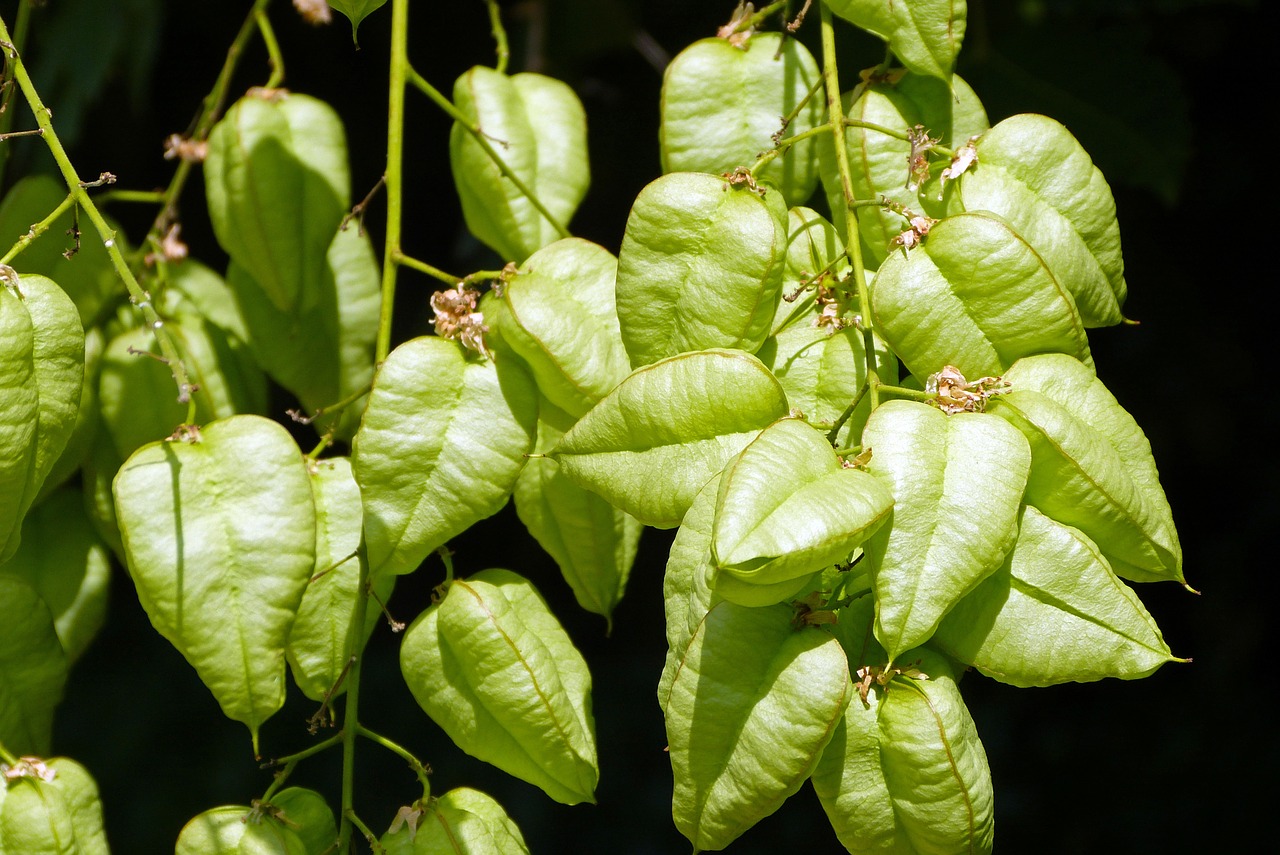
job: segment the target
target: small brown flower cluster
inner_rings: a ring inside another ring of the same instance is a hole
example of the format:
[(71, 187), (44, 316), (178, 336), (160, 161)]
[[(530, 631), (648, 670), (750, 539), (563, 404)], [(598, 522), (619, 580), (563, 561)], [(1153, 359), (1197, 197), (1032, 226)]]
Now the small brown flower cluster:
[(483, 337), (489, 328), (484, 324), (483, 314), (476, 310), (480, 293), (461, 282), (453, 289), (434, 292), (429, 302), (434, 313), (433, 323), (436, 333), (442, 337), (459, 341), (467, 348), (487, 357), (488, 353)]
[(11, 766), (0, 762), (0, 781), (7, 782), (12, 782), (24, 777), (34, 778), (48, 782), (53, 781), (56, 777), (56, 770), (50, 769), (41, 758), (33, 756), (22, 756)]

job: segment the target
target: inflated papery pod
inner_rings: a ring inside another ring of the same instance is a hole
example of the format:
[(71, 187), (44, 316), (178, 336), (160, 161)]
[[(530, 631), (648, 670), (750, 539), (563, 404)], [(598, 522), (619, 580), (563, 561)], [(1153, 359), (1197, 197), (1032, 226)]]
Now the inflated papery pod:
[(314, 855), (286, 818), (274, 816), (269, 807), (258, 808), (238, 805), (230, 805), (210, 809), (189, 820), (180, 832), (175, 849), (175, 855)]
[[(361, 497), (348, 458), (335, 456), (308, 464), (316, 522), (315, 566), (290, 632), (286, 655), (295, 681), (307, 697), (319, 701), (342, 694), (347, 686), (338, 680), (345, 674), (351, 655), (362, 647), (352, 643), (351, 623), (359, 597), (359, 558), (357, 553), (362, 531)], [(385, 575), (374, 579), (366, 607), (361, 641), (365, 641), (376, 627), (381, 607), (388, 600), (395, 582), (395, 576)]]
[(1093, 541), (1117, 575), (1133, 581), (1171, 580), (1184, 583), (1181, 547), (1148, 440), (1130, 414), (1125, 411), (1090, 368), (1062, 354), (1044, 354), (1020, 360), (1007, 374), (1011, 391), (994, 399), (989, 411), (1010, 421), (1031, 441), (1032, 463), (1025, 501), (1056, 521), (1077, 528)]
[(755, 609), (722, 601), (712, 606), (679, 655), (665, 707), (666, 728), (674, 777), (673, 816), (677, 827), (699, 851), (723, 849), (760, 820), (772, 813), (807, 780), (852, 695), (847, 659), (837, 640), (820, 628), (794, 628), (794, 609), (784, 604)]
[[(720, 576), (728, 576), (746, 585), (738, 590), (718, 589), (725, 597), (745, 605), (769, 605), (795, 593), (815, 572), (848, 559), (853, 551), (889, 519), (895, 499), (885, 485), (865, 471), (844, 467), (823, 434), (799, 419), (786, 418), (767, 427), (725, 466), (720, 478), (711, 546), (714, 565)], [(763, 586), (761, 601), (750, 595), (752, 586)], [(793, 581), (792, 590), (776, 586)]]
[(599, 775), (594, 720), (591, 709), (591, 676), (585, 661), (533, 585), (518, 574), (502, 569), (490, 569), (450, 583), (443, 600), (424, 611), (405, 633), (400, 656), (401, 671), (417, 702), (463, 751), (543, 789), (552, 799), (567, 804), (593, 801)]
[(616, 258), (604, 248), (583, 239), (568, 238), (553, 243), (531, 255), (499, 290), (487, 294), (480, 307), (490, 331), (489, 347), (501, 356), (504, 351), (516, 354), (529, 368), (541, 393), (552, 405), (578, 419), (631, 372), (621, 336), (615, 302)]
[(8, 562), (0, 565), (0, 573), (22, 577), (36, 589), (51, 611), (58, 637), (71, 663), (82, 654), (102, 626), (106, 615), (111, 568), (109, 550), (96, 533), (84, 509), (83, 498), (78, 488), (63, 486), (33, 508), (24, 522), (22, 543)]
[(210, 132), (204, 170), (210, 216), (218, 241), (236, 263), (247, 269), (261, 289), (261, 296), (283, 311), (314, 306), (316, 288), (325, 280), (326, 254), (350, 205), (350, 181), (345, 133), (337, 112), (319, 99), (282, 90), (254, 89), (232, 105)]
[(290, 787), (282, 790), (271, 798), (269, 805), (262, 808), (263, 812), (285, 823), (303, 842), (307, 855), (330, 855), (337, 850), (335, 846), (339, 836), (333, 812), (322, 795), (313, 790), (299, 787)]
[[(567, 225), (589, 187), (590, 175), (587, 155), (585, 110), (571, 88), (563, 82), (531, 72), (508, 76), (493, 69), (476, 66), (461, 75), (454, 85), (454, 104), (489, 142), (495, 155), (563, 227)], [(507, 176), (471, 133), (456, 121), (450, 133), (450, 162), (469, 231), (507, 261), (523, 262), (532, 253), (564, 235)]]
[(929, 404), (895, 399), (879, 406), (868, 421), (862, 442), (873, 451), (867, 468), (893, 495), (893, 521), (874, 535), (867, 547), (877, 608), (876, 636), (892, 658), (927, 641), (944, 615), (966, 594), (999, 568), (1016, 540), (1020, 507), (1031, 464), (1030, 448), (1023, 435), (998, 416), (974, 412), (948, 414)]
[(5, 278), (0, 284), (0, 563), (8, 559), (19, 546), (22, 521), (43, 483), (69, 441), (76, 423), (84, 370), (84, 333), (75, 304), (54, 282), (40, 275)]
[(989, 211), (1001, 216), (1036, 249), (1061, 283), (1071, 292), (1086, 327), (1113, 325), (1123, 321), (1121, 309), (1127, 295), (1119, 229), (1113, 196), (1104, 176), (1072, 134), (1057, 121), (1039, 114), (1021, 114), (1004, 119), (975, 141), (976, 161), (959, 179), (959, 197), (964, 209)]
[(5, 629), (0, 635), (0, 741), (8, 750), (22, 754), (44, 754), (50, 750), (54, 711), (62, 696), (68, 673), (68, 661), (57, 634), (52, 613), (35, 589), (24, 577), (0, 573), (0, 625)]
[(285, 698), (285, 648), (302, 598), (315, 569), (316, 521), (307, 464), (289, 432), (277, 423), (245, 414), (187, 431), (184, 438), (152, 443), (138, 450), (124, 463), (114, 482), (115, 503), (129, 570), (142, 605), (155, 628), (181, 652), (213, 694), (227, 716), (248, 726), (257, 754), (259, 726), (279, 709)]
[[(138, 326), (114, 337), (107, 345), (100, 364), (98, 396), (103, 424), (120, 458), (127, 458), (134, 450), (150, 442), (170, 436), (188, 417), (188, 404), (179, 400), (171, 369), (161, 361), (149, 356), (161, 352), (153, 329)], [(187, 314), (164, 323), (178, 350), (194, 388), (197, 422), (211, 421), (241, 413), (260, 413), (266, 410), (267, 388), (265, 376), (239, 342), (222, 329), (198, 317)]]
[(83, 766), (66, 757), (55, 757), (46, 762), (37, 757), (23, 757), (11, 767), (0, 762), (0, 853), (7, 855), (71, 855), (108, 855), (109, 850), (103, 827), (102, 809), (96, 782)]
[(1166, 662), (1175, 661), (1157, 625), (1134, 592), (1116, 576), (1094, 543), (1079, 530), (1049, 518), (1031, 506), (1023, 506), (1016, 544), (1003, 566), (952, 608), (935, 631), (931, 645), (1001, 682), (1019, 686), (1042, 686), (1071, 681), (1084, 682), (1110, 677), (1133, 679), (1148, 676)]
[(850, 671), (859, 678), (866, 697), (858, 692), (848, 704), (812, 775), (812, 784), (842, 845), (851, 853), (879, 852), (912, 855), (919, 853), (991, 853), (994, 829), (992, 787), (985, 751), (957, 688), (950, 663), (942, 656), (922, 647), (909, 653), (904, 673), (884, 672), (887, 656), (871, 636), (872, 604), (865, 598), (842, 610), (833, 629), (848, 655)]
[[(605, 617), (611, 631), (613, 610), (622, 597), (636, 556), (642, 525), (638, 520), (610, 504), (604, 498), (570, 481), (553, 458), (531, 459), (521, 471), (514, 488), (513, 498), (518, 516), (535, 539), (556, 562), (580, 605), (585, 609)], [(545, 400), (540, 408), (535, 452), (544, 453), (555, 447), (574, 420)]]
[(664, 528), (676, 528), (701, 486), (762, 429), (787, 413), (786, 396), (777, 380), (759, 360), (743, 351), (714, 349), (680, 354), (635, 370), (570, 429), (550, 453), (571, 481), (595, 493), (646, 524)]
[(398, 816), (412, 815), (417, 826), (410, 826), (407, 819), (398, 819), (380, 841), (388, 855), (436, 855), (441, 852), (463, 855), (527, 855), (528, 850), (520, 830), (496, 801), (485, 793), (469, 788), (456, 788), (437, 798), (431, 798), (427, 804), (402, 810)]
[[(793, 136), (810, 130), (822, 122), (822, 100), (809, 95), (822, 76), (818, 65), (802, 42), (778, 33), (757, 33), (726, 38), (708, 38), (695, 42), (677, 55), (665, 69), (661, 96), (660, 139), (663, 172), (731, 172), (738, 167), (750, 167), (762, 153), (776, 146), (775, 135)], [(816, 142), (802, 140), (758, 171), (755, 177), (780, 189), (788, 204), (801, 205), (812, 195), (818, 180)], [(781, 117), (795, 115), (784, 129)]]
[(999, 375), (1022, 356), (1047, 352), (1064, 353), (1092, 365), (1086, 331), (1072, 295), (1027, 240), (999, 215), (979, 211), (960, 214), (935, 223), (922, 245), (890, 255), (878, 270), (871, 287), (871, 312), (875, 327), (913, 375), (922, 379), (950, 364), (969, 378)]
[[(316, 290), (311, 306), (285, 311), (261, 297), (261, 289), (250, 271), (234, 261), (228, 266), (226, 283), (243, 317), (244, 333), (242, 337), (262, 370), (296, 396), (311, 413), (345, 399), (368, 386), (374, 373), (373, 352), (381, 296), (379, 265), (367, 235), (352, 227), (338, 231), (328, 249), (323, 277), (309, 284)], [(337, 423), (337, 437), (348, 440), (358, 426), (362, 402), (347, 407), (337, 418), (321, 416), (314, 423), (322, 433)]]
[(98, 394), (98, 384), (101, 359), (106, 343), (106, 338), (101, 327), (94, 327), (85, 331), (84, 369), (80, 400), (74, 427), (65, 447), (50, 469), (33, 503), (37, 506), (61, 487), (68, 484), (85, 463), (96, 440), (103, 430)]
[(889, 48), (905, 67), (919, 74), (937, 77), (948, 82), (965, 34), (967, 17), (965, 0), (906, 0), (896, 3), (879, 0), (829, 0), (831, 11), (859, 27), (885, 40)]
[[(856, 215), (869, 266), (878, 267), (893, 250), (893, 239), (911, 226), (910, 216), (928, 213), (938, 217), (932, 207), (938, 203), (925, 196), (926, 189), (937, 191), (933, 185), (921, 180), (928, 173), (913, 173), (909, 166), (913, 143), (857, 123), (846, 128), (845, 139), (854, 197), (860, 200), (884, 199), (896, 203), (896, 207), (860, 207)], [(920, 126), (928, 138), (947, 148), (958, 149), (972, 137), (989, 129), (988, 117), (977, 95), (959, 76), (953, 76), (949, 84), (938, 77), (899, 71), (869, 82), (856, 101), (846, 92), (843, 105), (847, 119), (901, 132)], [(828, 133), (818, 139), (821, 174), (833, 221), (844, 230), (846, 209), (833, 140)], [(935, 172), (946, 167), (940, 160)]]
[(536, 386), (522, 365), (510, 359), (499, 370), (493, 362), (468, 355), (459, 343), (430, 335), (404, 342), (390, 354), (378, 372), (359, 431), (353, 441), (352, 468), (362, 496), (365, 534), (371, 573), (397, 575), (413, 571), (431, 551), (504, 507), (535, 438), (538, 403)]
[(769, 334), (781, 294), (787, 243), (786, 204), (777, 193), (761, 195), (745, 185), (731, 186), (723, 177), (704, 173), (670, 173), (650, 183), (640, 193), (631, 209), (619, 254), (616, 294), (622, 337), (634, 368), (684, 352), (714, 348), (737, 348), (754, 354)]

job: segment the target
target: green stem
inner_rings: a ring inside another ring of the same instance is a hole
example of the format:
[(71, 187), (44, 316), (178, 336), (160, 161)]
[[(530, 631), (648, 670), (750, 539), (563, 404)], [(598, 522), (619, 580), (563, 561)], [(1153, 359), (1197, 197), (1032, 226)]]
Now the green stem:
[(375, 353), (375, 363), (380, 364), (386, 359), (391, 349), (391, 337), (398, 266), (398, 260), (402, 255), (400, 244), (402, 223), (403, 181), (402, 169), (406, 79), (411, 71), (407, 57), (408, 25), (408, 0), (393, 0), (390, 45), (387, 140), (387, 156), (384, 177), (387, 200), (387, 215), (383, 266), (381, 306)]
[(765, 7), (740, 23), (735, 29), (735, 32), (742, 32), (755, 27), (762, 23), (771, 15), (789, 5), (790, 0), (777, 0), (777, 1)]
[(828, 442), (834, 445), (837, 441), (838, 435), (840, 431), (856, 409), (862, 399), (868, 392), (871, 386), (869, 377), (861, 386), (850, 404), (842, 413), (827, 436)]
[[(12, 41), (15, 50), (20, 54), (25, 45), (31, 17), (31, 0), (20, 0), (17, 13)], [(0, 114), (0, 138), (7, 138), (17, 110), (12, 109), (5, 109)], [(0, 192), (3, 188), (3, 179), (8, 160), (8, 149), (0, 146)]]
[(898, 398), (924, 402), (932, 401), (936, 396), (925, 391), (892, 385), (880, 384), (878, 389), (882, 395)]
[(0, 258), (0, 265), (7, 265), (41, 235), (48, 230), (59, 217), (75, 204), (75, 197), (69, 194), (51, 213), (38, 223), (34, 224), (26, 234), (22, 235), (4, 256)]
[(393, 256), (393, 262), (425, 274), (450, 285), (456, 285), (461, 279), (427, 263), (407, 255), (397, 249)]
[(279, 87), (285, 78), (285, 67), (283, 57), (267, 14), (265, 3), (255, 4), (253, 15), (256, 25), (264, 41), (272, 71), (265, 85), (266, 89), (274, 89)]
[(272, 760), (269, 766), (274, 767), (283, 767), (275, 776), (274, 780), (262, 797), (261, 801), (268, 802), (283, 785), (298, 763), (325, 750), (339, 743), (342, 738), (342, 733), (340, 732), (304, 750), (294, 754)]
[(423, 802), (431, 796), (431, 787), (429, 779), (430, 768), (410, 752), (391, 740), (360, 725), (358, 734), (380, 745), (405, 760), (418, 778), (423, 788)]
[(0, 761), (3, 761), (6, 765), (13, 766), (18, 762), (18, 758), (14, 755), (0, 742)]
[(528, 186), (512, 171), (494, 148), (480, 126), (468, 117), (415, 70), (409, 68), (409, 82), (422, 92), (435, 104), (458, 123), (468, 133), (473, 137), (497, 168), (552, 226), (561, 237), (572, 237), (571, 233), (546, 207)]
[(441, 546), (436, 551), (445, 565), (446, 573), (446, 578), (440, 587), (446, 587), (452, 583), (454, 576), (454, 569), (451, 557), (452, 554), (447, 547)]
[(99, 196), (101, 204), (106, 205), (117, 202), (124, 203), (155, 204), (162, 204), (165, 200), (165, 192), (159, 190), (151, 191), (129, 190), (112, 190)]
[[(357, 600), (354, 605), (348, 636), (352, 643), (351, 658), (352, 662), (347, 675), (347, 688), (343, 727), (340, 733), (342, 744), (341, 824), (339, 831), (338, 853), (348, 853), (353, 830), (351, 819), (354, 814), (354, 771), (356, 738), (359, 732), (358, 711), (363, 652), (364, 627), (370, 586), (367, 550), (363, 538), (358, 549), (359, 571)], [(397, 6), (407, 5), (408, 0), (392, 0)]]
[(497, 0), (485, 0), (488, 7), (488, 11), (491, 27), (491, 32), (495, 40), (496, 57), (495, 70), (502, 74), (506, 73), (509, 57), (509, 50), (507, 36), (501, 20), (500, 11)]
[(846, 143), (846, 131), (838, 76), (833, 19), (828, 3), (820, 0), (820, 18), (823, 61), (822, 73), (826, 83), (828, 114), (834, 143), (841, 188), (846, 210), (846, 252), (851, 262), (863, 334), (867, 377), (870, 384), (871, 408), (875, 409), (879, 404), (878, 388), (879, 384), (874, 347), (874, 338), (870, 322), (869, 295), (858, 225), (857, 209)]
[(82, 183), (52, 125), (51, 112), (43, 103), (31, 80), (20, 55), (9, 47), (12, 42), (6, 23), (0, 18), (0, 39), (10, 54), (13, 73), (41, 130), (45, 142), (57, 164), (70, 193), (76, 203), (83, 209), (101, 238), (117, 273), (125, 285), (131, 300), (142, 312), (144, 318), (153, 331), (179, 390), (178, 402), (188, 404), (188, 422), (192, 417), (194, 406), (193, 389), (175, 343), (151, 303), (150, 296), (139, 284), (117, 245), (116, 234), (103, 217)]
[[(357, 828), (365, 838), (368, 843), (378, 852), (384, 851), (378, 842), (377, 836), (370, 829), (355, 813), (353, 809), (344, 811), (343, 818), (344, 824), (349, 822)], [(340, 842), (339, 851), (342, 851)]]
[[(200, 112), (192, 123), (188, 139), (195, 141), (205, 141), (222, 110), (234, 72), (249, 41), (258, 28), (257, 21), (259, 13), (264, 13), (271, 0), (255, 0), (254, 6), (247, 15), (228, 50), (222, 67), (212, 89), (203, 99)], [(193, 162), (184, 159), (179, 162), (174, 174), (160, 201), (161, 207), (152, 225), (145, 243), (161, 239), (177, 216), (177, 204), (193, 167)]]

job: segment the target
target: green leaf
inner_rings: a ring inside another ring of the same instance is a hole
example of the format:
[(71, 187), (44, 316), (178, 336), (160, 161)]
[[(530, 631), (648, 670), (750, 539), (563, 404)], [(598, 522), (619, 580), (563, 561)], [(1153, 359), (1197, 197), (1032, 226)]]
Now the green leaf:
[(878, 712), (881, 764), (896, 816), (912, 846), (919, 852), (991, 853), (994, 828), (992, 783), (985, 751), (949, 668), (942, 657), (922, 649), (917, 666), (929, 679), (895, 677), (884, 689)]
[(970, 212), (944, 219), (933, 226), (923, 246), (891, 255), (877, 272), (872, 288), (871, 310), (876, 329), (914, 375), (921, 379), (950, 363), (968, 378), (1001, 374), (1021, 356), (1045, 352), (1062, 352), (1091, 364), (1089, 344), (1073, 299), (1032, 246), (1001, 218), (990, 213)]
[(848, 558), (851, 552), (887, 520), (894, 505), (893, 495), (868, 472), (844, 468), (826, 438), (814, 428), (797, 419), (787, 418), (768, 426), (726, 465), (720, 479), (711, 550), (718, 570), (750, 584), (770, 585), (804, 577)]
[(904, 652), (925, 642), (953, 605), (999, 568), (1017, 538), (1019, 509), (1031, 464), (1030, 446), (1021, 434), (1001, 418), (983, 413), (946, 414), (932, 406), (914, 401), (888, 400), (872, 414), (862, 440), (873, 452), (867, 469), (892, 490), (893, 518), (867, 545), (877, 608), (876, 636), (894, 662)]
[(438, 798), (431, 799), (418, 823), (416, 830), (405, 825), (384, 835), (380, 842), (389, 855), (434, 855), (438, 853), (454, 853), (464, 855), (528, 855), (528, 849), (518, 828), (499, 803), (485, 793), (469, 788), (454, 788)]
[(76, 423), (84, 369), (84, 334), (75, 305), (55, 283), (40, 275), (22, 276), (16, 289), (6, 283), (0, 287), (0, 402), (0, 518), (0, 563), (8, 559), (18, 547), (22, 520), (70, 439)]
[(402, 673), (417, 702), (463, 751), (543, 789), (552, 799), (567, 804), (593, 802), (598, 776), (594, 720), (591, 713), (591, 676), (582, 657), (531, 582), (507, 570), (492, 569), (452, 582), (442, 603), (426, 610), (406, 632), (400, 655)]
[(45, 764), (54, 777), (47, 781), (38, 777), (24, 776), (9, 784), (7, 796), (0, 796), (0, 852), (27, 855), (108, 855), (109, 850), (103, 828), (102, 808), (96, 783), (83, 766), (66, 757), (55, 757)]
[(1017, 543), (1005, 565), (953, 608), (939, 626), (933, 641), (940, 649), (999, 681), (1019, 686), (1042, 686), (1071, 681), (1084, 682), (1110, 677), (1133, 679), (1148, 676), (1166, 662), (1175, 661), (1156, 624), (1134, 592), (1116, 577), (1094, 543), (1078, 530), (1054, 521), (1028, 505), (1023, 511)]
[(537, 391), (520, 365), (510, 364), (498, 372), (492, 362), (469, 360), (458, 343), (435, 337), (419, 337), (397, 347), (382, 365), (353, 445), (352, 466), (362, 494), (365, 532), (372, 575), (397, 575), (413, 571), (427, 555), (480, 520), (492, 515), (504, 506), (536, 435)]
[[(551, 454), (569, 479), (651, 526), (669, 528), (677, 526), (699, 488), (760, 430), (787, 413), (786, 396), (775, 378), (755, 357), (738, 350), (709, 350), (678, 355), (637, 369), (576, 423)], [(725, 389), (735, 390), (733, 397), (725, 399)]]
[(36, 754), (45, 756), (49, 751), (54, 711), (62, 696), (68, 672), (68, 662), (57, 635), (52, 614), (37, 592), (24, 578), (0, 573), (0, 625), (5, 629), (0, 635), (0, 744), (18, 755)]
[[(788, 137), (807, 132), (823, 122), (822, 98), (808, 96), (821, 77), (818, 65), (802, 42), (778, 33), (756, 33), (740, 48), (724, 38), (704, 38), (687, 47), (666, 66), (662, 86), (660, 140), (663, 172), (699, 172), (719, 174), (753, 164), (762, 153), (775, 147), (774, 135), (784, 133)], [(803, 204), (813, 193), (818, 180), (816, 147), (812, 139), (799, 142), (757, 172), (755, 178), (778, 187), (790, 205)], [(782, 116), (795, 116), (784, 129)]]
[(370, 14), (384, 5), (388, 0), (328, 0), (328, 4), (332, 9), (341, 13), (351, 21), (353, 43), (358, 45), (357, 30), (361, 22)]
[(327, 104), (312, 97), (279, 90), (255, 89), (231, 106), (210, 133), (204, 171), (209, 212), (219, 242), (233, 260), (246, 269), (275, 307), (282, 311), (311, 308), (317, 301), (316, 289), (324, 282), (327, 252), (351, 203), (345, 134), (340, 118)]
[(948, 83), (965, 34), (966, 24), (966, 0), (833, 0), (829, 1), (832, 12), (884, 40), (903, 65), (916, 73), (940, 78)]
[(282, 790), (271, 798), (271, 806), (279, 812), (278, 818), (296, 833), (303, 843), (306, 855), (331, 855), (338, 839), (338, 831), (333, 813), (322, 795), (312, 790), (298, 787), (290, 787)]
[(634, 368), (684, 352), (714, 348), (735, 348), (755, 353), (769, 334), (780, 296), (787, 240), (785, 213), (780, 200), (764, 199), (745, 187), (731, 187), (719, 176), (697, 173), (670, 173), (643, 188), (631, 210), (619, 254), (617, 301), (622, 337)]
[[(292, 393), (311, 413), (345, 399), (369, 385), (374, 374), (373, 351), (381, 299), (379, 266), (368, 237), (351, 228), (338, 232), (329, 246), (322, 280), (311, 283), (315, 294), (312, 306), (292, 311), (281, 311), (265, 295), (248, 270), (233, 262), (228, 268), (226, 281), (242, 314), (247, 345), (264, 371)], [(336, 436), (347, 439), (355, 432), (363, 405), (357, 401), (339, 416)], [(332, 426), (333, 418), (322, 417), (315, 422), (321, 432)]]
[(311, 855), (301, 837), (283, 821), (258, 812), (253, 808), (244, 806), (222, 806), (205, 811), (188, 821), (181, 831), (176, 844), (175, 855)]
[[(359, 592), (359, 560), (356, 554), (362, 531), (361, 496), (348, 458), (334, 457), (311, 464), (309, 473), (316, 518), (315, 565), (289, 636), (286, 655), (294, 680), (308, 698), (318, 701), (337, 696), (347, 689), (337, 682), (348, 668), (349, 658), (360, 648), (351, 640), (351, 625)], [(395, 576), (383, 576), (373, 580), (372, 596), (367, 599), (363, 642), (376, 627), (381, 604), (387, 601), (394, 585)]]
[[(639, 521), (611, 505), (598, 495), (578, 486), (567, 478), (553, 458), (532, 460), (522, 469), (515, 485), (513, 496), (517, 513), (529, 532), (554, 559), (582, 607), (605, 617), (611, 631), (613, 610), (622, 597), (636, 556), (642, 525)], [(544, 401), (540, 411), (535, 451), (544, 453), (556, 445), (574, 420)]]
[[(936, 77), (907, 73), (897, 81), (873, 80), (856, 100), (847, 92), (843, 101), (846, 118), (901, 132), (920, 124), (943, 147), (959, 149), (971, 136), (983, 133), (989, 126), (987, 114), (977, 95), (959, 76), (952, 76), (950, 85)], [(861, 200), (889, 199), (916, 214), (925, 213), (933, 201), (922, 197), (926, 186), (915, 188), (909, 178), (910, 143), (869, 127), (848, 126), (845, 137), (854, 197)], [(892, 253), (891, 240), (909, 227), (907, 218), (884, 207), (859, 207), (856, 220), (870, 266), (877, 267)], [(845, 229), (846, 208), (831, 135), (823, 135), (819, 142), (823, 182), (835, 225)]]
[(70, 664), (79, 658), (102, 626), (106, 615), (108, 589), (111, 575), (109, 551), (92, 527), (85, 512), (80, 490), (64, 486), (33, 508), (24, 522), (22, 543), (9, 561), (0, 566), (0, 575), (9, 574), (23, 578), (36, 589), (53, 614), (56, 631)]
[(315, 566), (316, 521), (306, 463), (288, 431), (278, 424), (256, 416), (237, 416), (204, 426), (196, 439), (152, 443), (132, 454), (115, 478), (114, 496), (129, 569), (142, 605), (155, 628), (181, 652), (216, 698), (226, 715), (250, 728), (256, 755), (259, 726), (283, 705), (285, 693), (285, 646), (307, 584)]
[[(78, 250), (69, 258), (63, 254), (77, 246), (68, 235), (74, 224), (72, 211), (68, 210), (50, 224), (47, 231), (23, 251), (16, 263), (23, 275), (40, 274), (54, 280), (75, 303), (84, 328), (92, 327), (109, 308), (112, 296), (118, 292), (120, 283), (105, 246), (96, 236), (82, 235)], [(0, 245), (8, 247), (30, 231), (32, 225), (41, 221), (67, 198), (68, 192), (64, 183), (47, 174), (25, 176), (11, 187), (0, 201)]]
[(680, 655), (666, 707), (666, 727), (674, 776), (673, 815), (678, 829), (693, 843), (695, 851), (722, 849), (765, 816), (770, 815), (805, 782), (827, 743), (851, 695), (846, 657), (838, 642), (820, 629), (793, 629), (791, 608), (781, 605), (754, 609), (722, 601), (711, 608)]
[[(586, 117), (581, 103), (568, 84), (539, 74), (525, 73), (509, 76), (479, 65), (462, 74), (454, 85), (454, 104), (484, 136), (503, 164), (535, 195), (562, 227), (567, 225), (590, 185), (586, 138)], [(468, 230), (506, 260), (519, 262), (563, 235), (501, 171), (498, 165), (464, 127), (455, 121), (450, 136), (450, 161)]]
[(1143, 432), (1089, 368), (1065, 356), (1048, 354), (1023, 360), (1007, 375), (1014, 391), (999, 397), (989, 411), (1008, 419), (1026, 435), (1032, 446), (1033, 462), (1025, 501), (1059, 522), (1079, 529), (1096, 543), (1117, 575), (1133, 581), (1183, 580), (1182, 551), (1148, 441)]
[(508, 281), (500, 294), (491, 291), (480, 306), (493, 337), (490, 341), (494, 351), (510, 350), (528, 365), (542, 394), (557, 408), (579, 418), (631, 371), (620, 334), (614, 294), (617, 260), (604, 248), (575, 237), (554, 242), (531, 255)]
[(960, 178), (960, 197), (966, 209), (991, 211), (999, 215), (1040, 254), (1057, 279), (1070, 290), (1086, 327), (1113, 325), (1123, 321), (1121, 308), (1127, 293), (1114, 199), (1105, 178), (1076, 139), (1061, 123), (1042, 115), (1026, 114), (1006, 118), (977, 140), (978, 162)]

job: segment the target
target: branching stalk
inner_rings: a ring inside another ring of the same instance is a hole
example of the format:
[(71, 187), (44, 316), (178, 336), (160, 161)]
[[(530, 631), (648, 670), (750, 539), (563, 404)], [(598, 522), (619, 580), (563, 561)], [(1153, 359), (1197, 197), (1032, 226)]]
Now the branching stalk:
[(880, 381), (875, 360), (874, 338), (870, 321), (869, 290), (867, 285), (858, 224), (857, 209), (846, 143), (846, 132), (838, 74), (832, 13), (826, 2), (820, 2), (820, 18), (823, 61), (822, 71), (826, 86), (829, 123), (832, 132), (841, 187), (846, 209), (846, 252), (851, 262), (860, 316), (872, 409), (878, 406)]
[(14, 76), (43, 132), (43, 139), (57, 164), (74, 202), (82, 208), (102, 240), (117, 273), (125, 285), (131, 300), (142, 312), (147, 324), (151, 327), (179, 390), (178, 401), (188, 405), (188, 422), (193, 421), (195, 404), (192, 386), (175, 343), (151, 302), (150, 297), (138, 282), (118, 246), (115, 232), (105, 220), (80, 179), (52, 125), (50, 111), (43, 103), (31, 80), (20, 55), (13, 49), (10, 33), (4, 21), (0, 18), (0, 41), (10, 56)]

